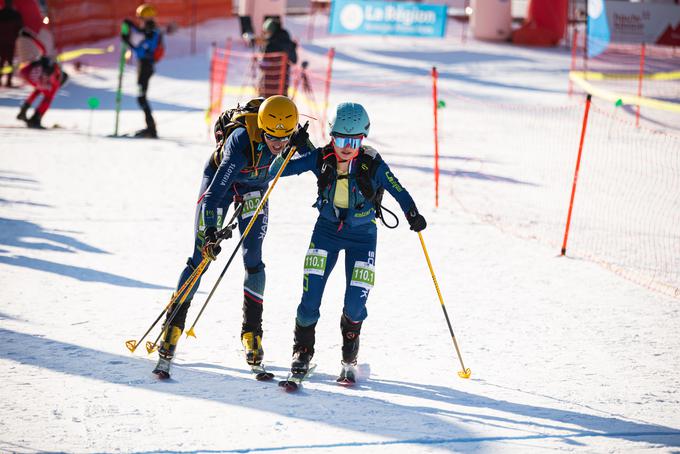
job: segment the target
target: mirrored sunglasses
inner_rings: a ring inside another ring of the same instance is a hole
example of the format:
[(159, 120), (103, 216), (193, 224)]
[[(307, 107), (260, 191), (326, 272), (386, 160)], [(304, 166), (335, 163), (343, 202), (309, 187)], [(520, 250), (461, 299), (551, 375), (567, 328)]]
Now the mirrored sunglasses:
[(290, 140), (291, 136), (291, 135), (280, 137), (274, 136), (264, 132), (264, 136), (267, 140), (275, 142), (282, 142)]
[(351, 137), (333, 136), (333, 140), (335, 144), (338, 148), (344, 148), (348, 146), (353, 149), (358, 149), (361, 145), (364, 136), (358, 137)]

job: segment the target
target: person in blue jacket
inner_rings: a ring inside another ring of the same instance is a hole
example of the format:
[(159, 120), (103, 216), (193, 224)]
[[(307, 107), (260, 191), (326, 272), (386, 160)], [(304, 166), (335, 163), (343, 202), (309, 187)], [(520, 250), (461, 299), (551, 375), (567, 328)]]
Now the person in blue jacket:
[[(137, 58), (138, 94), (137, 100), (145, 115), (146, 128), (140, 130), (135, 133), (135, 137), (158, 138), (155, 122), (147, 98), (147, 93), (150, 79), (155, 70), (155, 63), (161, 58), (164, 51), (163, 37), (154, 20), (157, 15), (157, 10), (153, 5), (144, 3), (136, 9), (136, 15), (143, 23), (142, 27), (137, 26), (134, 22), (128, 19), (124, 21), (128, 26), (128, 33), (122, 33), (122, 39), (132, 50)], [(136, 45), (131, 43), (129, 31), (133, 31), (143, 34), (143, 39)]]
[(426, 228), (426, 221), (418, 211), (412, 198), (377, 152), (362, 141), (369, 135), (370, 123), (368, 114), (362, 105), (349, 102), (338, 105), (331, 127), (331, 142), (323, 148), (319, 148), (290, 161), (284, 172), (284, 176), (311, 171), (317, 176), (318, 197), (316, 203), (319, 213), (304, 262), (303, 293), (296, 313), (291, 374), (306, 373), (314, 353), (315, 327), (320, 315), (319, 310), (325, 285), (341, 250), (345, 251), (346, 288), (340, 326), (342, 334), (342, 361), (344, 378), (352, 383), (359, 349), (359, 340), (362, 324), (367, 316), (366, 302), (375, 278), (377, 228), (376, 213), (381, 217), (381, 200), (384, 189), (388, 191), (400, 205), (412, 230), (418, 232)]
[[(220, 249), (217, 233), (222, 226), (229, 207), (233, 201), (238, 201), (243, 207), (238, 218), (239, 230), (242, 234), (253, 216), (271, 180), (277, 173), (269, 170), (270, 164), (293, 146), (305, 153), (314, 148), (309, 143), (306, 128), (298, 128), (298, 112), (294, 103), (286, 96), (275, 96), (264, 100), (259, 98), (250, 102), (262, 102), (254, 112), (240, 114), (238, 123), (231, 116), (228, 130), (221, 120), (215, 132), (218, 146), (205, 165), (196, 210), (194, 243), (193, 252), (180, 276), (177, 289), (181, 288), (204, 258), (214, 260)], [(247, 362), (252, 366), (260, 366), (264, 354), (262, 346), (262, 319), (265, 282), (265, 265), (262, 259), (262, 244), (267, 233), (268, 217), (268, 201), (258, 216), (242, 245), (245, 274), (244, 285), (243, 320), (241, 336)], [(168, 378), (177, 343), (184, 329), (187, 311), (200, 283), (200, 279), (193, 287), (183, 303), (176, 302), (168, 310), (168, 318), (179, 305), (178, 311), (162, 334), (158, 362), (153, 372), (161, 378)]]

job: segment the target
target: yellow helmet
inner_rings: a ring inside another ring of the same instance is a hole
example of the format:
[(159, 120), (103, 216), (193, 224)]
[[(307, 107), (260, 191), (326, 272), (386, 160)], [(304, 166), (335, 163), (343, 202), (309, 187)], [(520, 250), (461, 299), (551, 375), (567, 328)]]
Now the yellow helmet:
[(157, 9), (152, 5), (148, 3), (143, 3), (137, 7), (136, 12), (136, 16), (143, 19), (151, 19), (157, 16)]
[(277, 95), (267, 98), (260, 106), (258, 112), (258, 127), (266, 133), (276, 137), (283, 137), (291, 135), (296, 129), (299, 120), (297, 107), (287, 96)]

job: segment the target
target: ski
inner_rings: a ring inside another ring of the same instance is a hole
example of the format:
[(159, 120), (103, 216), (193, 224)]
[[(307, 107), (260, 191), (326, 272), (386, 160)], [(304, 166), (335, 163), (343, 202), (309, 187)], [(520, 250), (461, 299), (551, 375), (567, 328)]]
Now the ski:
[(295, 373), (289, 372), (287, 379), (279, 382), (279, 386), (283, 388), (288, 392), (293, 392), (299, 389), (303, 381), (304, 381), (312, 374), (316, 367), (316, 364), (311, 364), (305, 373), (301, 373), (299, 372)]
[(251, 368), (252, 373), (255, 374), (256, 380), (261, 381), (269, 381), (274, 378), (274, 374), (266, 370), (264, 366), (260, 364), (261, 365), (252, 365)]
[(346, 364), (342, 363), (342, 369), (339, 376), (336, 380), (339, 385), (350, 387), (356, 384), (356, 375), (357, 375), (355, 366), (351, 364)]

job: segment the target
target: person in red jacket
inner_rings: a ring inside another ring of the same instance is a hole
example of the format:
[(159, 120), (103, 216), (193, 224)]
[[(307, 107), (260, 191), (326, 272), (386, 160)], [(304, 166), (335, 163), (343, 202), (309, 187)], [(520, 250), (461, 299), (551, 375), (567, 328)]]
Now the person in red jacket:
[(12, 0), (5, 0), (5, 4), (4, 8), (0, 9), (0, 71), (7, 65), (10, 71), (7, 73), (6, 86), (12, 88), (13, 64), (16, 41), (20, 31), (23, 26), (23, 22), (21, 14), (14, 8)]
[[(34, 42), (39, 49), (42, 56), (24, 67), (20, 71), (20, 76), (29, 84), (34, 87), (34, 90), (23, 103), (17, 118), (26, 122), (28, 127), (40, 129), (44, 129), (41, 123), (42, 118), (49, 107), (57, 92), (66, 80), (67, 76), (55, 59), (46, 55), (46, 50), (45, 45), (33, 34), (23, 29), (20, 34), (29, 38)], [(28, 110), (39, 95), (43, 96), (42, 100), (30, 118), (27, 115)]]

